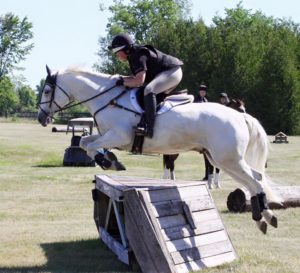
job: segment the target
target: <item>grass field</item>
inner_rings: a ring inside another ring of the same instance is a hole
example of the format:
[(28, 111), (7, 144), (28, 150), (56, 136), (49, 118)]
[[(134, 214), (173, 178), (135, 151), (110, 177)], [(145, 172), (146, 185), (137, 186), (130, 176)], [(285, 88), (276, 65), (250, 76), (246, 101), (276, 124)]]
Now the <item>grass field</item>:
[[(93, 175), (102, 173), (129, 176), (161, 178), (162, 172), (162, 158), (158, 156), (137, 156), (124, 152), (115, 151), (127, 168), (125, 172), (113, 172), (91, 167), (80, 168), (72, 167), (61, 167), (64, 150), (70, 143), (71, 134), (51, 134), (51, 127), (44, 128), (37, 124), (25, 123), (11, 123), (1, 121), (0, 126), (0, 272), (53, 272), (57, 273), (90, 272), (130, 272), (130, 268), (124, 265), (99, 241), (97, 232), (93, 219), (93, 202), (91, 197)], [(222, 190), (213, 190), (212, 194), (239, 257), (238, 261), (216, 268), (206, 269), (200, 272), (285, 273), (299, 272), (300, 264), (300, 207), (276, 211), (279, 221), (279, 229), (269, 228), (267, 235), (260, 234), (251, 218), (250, 213), (238, 214), (228, 213), (226, 206), (227, 195), (239, 185), (225, 174), (221, 173)], [(267, 172), (276, 183), (283, 185), (300, 185), (300, 137), (289, 137), (289, 144), (271, 144), (271, 149)], [(202, 156), (196, 153), (184, 153), (176, 160), (177, 179), (201, 179), (204, 173)]]

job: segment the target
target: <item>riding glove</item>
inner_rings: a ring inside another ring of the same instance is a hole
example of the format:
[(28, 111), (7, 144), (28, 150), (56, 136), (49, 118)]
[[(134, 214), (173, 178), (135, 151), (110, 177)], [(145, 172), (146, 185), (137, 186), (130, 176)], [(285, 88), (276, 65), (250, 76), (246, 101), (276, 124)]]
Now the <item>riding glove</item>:
[(116, 85), (119, 86), (123, 85), (124, 83), (124, 79), (125, 78), (121, 77), (116, 81)]

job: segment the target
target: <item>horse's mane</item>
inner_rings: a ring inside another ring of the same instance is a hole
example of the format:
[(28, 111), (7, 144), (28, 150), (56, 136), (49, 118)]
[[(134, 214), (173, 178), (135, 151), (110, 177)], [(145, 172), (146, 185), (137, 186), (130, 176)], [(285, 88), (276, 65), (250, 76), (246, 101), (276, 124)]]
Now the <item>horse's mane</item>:
[(74, 66), (76, 67), (69, 67), (61, 72), (62, 73), (66, 74), (71, 73), (71, 74), (73, 73), (85, 75), (88, 75), (92, 77), (97, 76), (95, 77), (100, 77), (104, 79), (111, 79), (115, 77), (116, 77), (116, 75), (112, 75), (99, 72), (97, 72), (85, 69), (85, 68)]

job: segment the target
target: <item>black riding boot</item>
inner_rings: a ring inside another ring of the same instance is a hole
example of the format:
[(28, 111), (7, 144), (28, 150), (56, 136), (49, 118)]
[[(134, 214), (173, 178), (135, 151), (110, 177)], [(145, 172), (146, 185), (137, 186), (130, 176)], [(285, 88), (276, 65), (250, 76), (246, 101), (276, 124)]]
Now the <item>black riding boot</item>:
[(143, 126), (145, 127), (138, 125), (137, 129), (137, 133), (145, 136), (151, 138), (153, 137), (153, 131), (155, 119), (156, 111), (156, 96), (154, 93), (150, 93), (145, 96), (144, 97), (145, 118), (145, 123), (147, 123)]

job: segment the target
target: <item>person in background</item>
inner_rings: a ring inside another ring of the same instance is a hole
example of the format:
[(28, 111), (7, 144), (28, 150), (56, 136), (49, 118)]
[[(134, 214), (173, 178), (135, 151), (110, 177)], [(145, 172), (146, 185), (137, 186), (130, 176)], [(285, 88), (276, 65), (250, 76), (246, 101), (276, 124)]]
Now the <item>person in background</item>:
[[(208, 99), (206, 98), (207, 92), (207, 87), (205, 84), (201, 84), (199, 87), (199, 91), (198, 95), (193, 102), (198, 103), (208, 102)], [(209, 176), (209, 174), (213, 172), (213, 168), (214, 168), (210, 163), (205, 154), (203, 154), (204, 158), (205, 166), (205, 175), (202, 179), (203, 181), (208, 180)]]
[(199, 88), (199, 92), (197, 97), (196, 97), (194, 101), (195, 103), (208, 102), (208, 99), (206, 98), (207, 92), (207, 86), (203, 84), (201, 84)]
[[(221, 188), (221, 186), (219, 180), (220, 173), (220, 169), (212, 167), (211, 177), (208, 178), (210, 178), (208, 182), (209, 186), (209, 188), (212, 188), (212, 180), (214, 183), (215, 188)], [(227, 106), (230, 102), (230, 98), (229, 100), (227, 93), (223, 92), (221, 94), (220, 92), (219, 100), (220, 104)], [(215, 172), (214, 174), (214, 170), (215, 168)]]
[(230, 103), (230, 99), (228, 97), (227, 93), (223, 92), (221, 93), (220, 94), (220, 103), (226, 106), (227, 105)]

